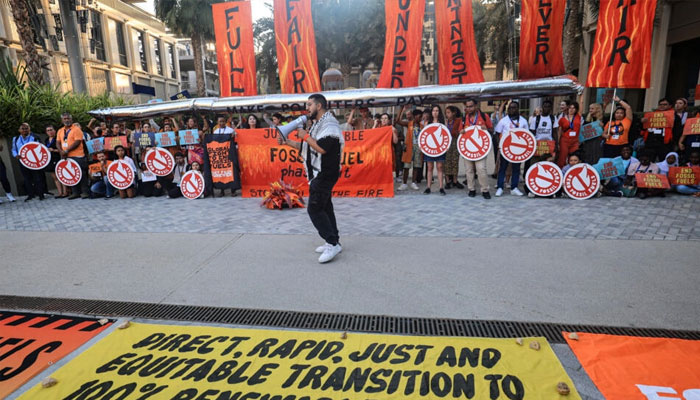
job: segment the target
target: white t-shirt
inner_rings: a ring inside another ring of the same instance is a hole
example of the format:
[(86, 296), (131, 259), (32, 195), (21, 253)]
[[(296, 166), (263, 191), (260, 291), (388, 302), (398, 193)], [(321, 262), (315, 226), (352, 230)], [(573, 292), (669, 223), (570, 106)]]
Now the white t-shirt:
[(232, 128), (228, 126), (223, 127), (225, 128), (218, 128), (212, 133), (217, 134), (234, 134), (235, 132), (236, 131)]
[(519, 115), (517, 119), (510, 120), (512, 119), (508, 116), (506, 116), (500, 120), (496, 126), (495, 131), (497, 133), (504, 133), (516, 128), (520, 128), (528, 130), (529, 128), (528, 124), (526, 119)]
[(540, 116), (539, 126), (535, 126), (537, 121), (537, 117), (533, 117), (530, 122), (530, 130), (535, 132), (536, 140), (540, 141), (541, 140), (554, 140), (553, 135), (554, 129), (558, 129), (558, 120), (551, 115), (547, 116)]

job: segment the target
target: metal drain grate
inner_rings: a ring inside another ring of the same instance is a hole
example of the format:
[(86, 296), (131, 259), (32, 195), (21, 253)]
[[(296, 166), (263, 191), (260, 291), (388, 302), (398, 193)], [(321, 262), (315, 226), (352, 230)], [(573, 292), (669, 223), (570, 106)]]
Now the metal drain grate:
[(543, 336), (551, 343), (564, 343), (561, 331), (571, 331), (649, 337), (661, 337), (700, 340), (700, 331), (691, 331), (562, 324), (497, 321), (464, 320), (433, 318), (421, 318), (283, 311), (180, 305), (94, 300), (31, 297), (11, 296), (0, 296), (0, 309), (31, 310), (53, 313), (67, 313), (106, 317), (122, 317), (229, 324), (297, 329), (349, 331), (406, 335), (483, 337), (504, 338), (535, 336)]

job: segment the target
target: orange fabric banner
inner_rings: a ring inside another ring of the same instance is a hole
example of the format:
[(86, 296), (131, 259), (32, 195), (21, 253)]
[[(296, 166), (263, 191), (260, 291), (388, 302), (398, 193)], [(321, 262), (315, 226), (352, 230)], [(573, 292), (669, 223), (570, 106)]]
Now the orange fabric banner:
[(650, 84), (651, 62), (651, 44), (655, 12), (656, 0), (601, 0), (600, 5), (596, 37), (590, 62), (586, 86), (591, 87), (614, 88), (647, 88)]
[(73, 351), (108, 327), (110, 323), (102, 325), (95, 319), (65, 316), (58, 316), (4, 311), (0, 311), (0, 399), (3, 399), (37, 374)]
[(419, 79), (423, 23), (425, 8), (425, 0), (386, 0), (385, 4), (386, 24), (386, 37), (384, 57), (380, 76), (377, 86), (379, 88), (398, 88), (418, 86)]
[(578, 333), (579, 340), (571, 340), (565, 332), (564, 337), (589, 376), (606, 399), (644, 400), (657, 399), (696, 399), (700, 391), (700, 341), (663, 338), (648, 338), (582, 333)]
[(435, 0), (436, 25), (437, 29), (436, 33), (438, 49), (439, 83), (443, 85), (484, 82), (483, 75), (475, 43), (471, 0)]
[(282, 93), (308, 93), (321, 91), (320, 75), (318, 68), (315, 39), (310, 0), (274, 0), (274, 18), (279, 75)]
[(533, 79), (561, 75), (565, 73), (562, 48), (563, 38), (563, 29), (565, 14), (566, 0), (538, 0), (534, 1), (522, 1), (521, 28), (518, 77), (522, 79)]
[(253, 40), (251, 5), (249, 0), (239, 0), (223, 3), (212, 4), (213, 19), (215, 31), (217, 57), (221, 97), (237, 96), (250, 96), (257, 95), (257, 89), (255, 55)]
[[(392, 148), (391, 144), (392, 132), (391, 127), (343, 132), (345, 139), (345, 146), (342, 161), (342, 169), (340, 178), (333, 190), (333, 197), (394, 197), (393, 189)], [(278, 145), (276, 140), (277, 132), (272, 129), (237, 130), (237, 139), (241, 173), (242, 197), (262, 197), (270, 187), (270, 183), (282, 180), (295, 186), (301, 185), (304, 195), (308, 195), (308, 184), (302, 158), (297, 149)]]

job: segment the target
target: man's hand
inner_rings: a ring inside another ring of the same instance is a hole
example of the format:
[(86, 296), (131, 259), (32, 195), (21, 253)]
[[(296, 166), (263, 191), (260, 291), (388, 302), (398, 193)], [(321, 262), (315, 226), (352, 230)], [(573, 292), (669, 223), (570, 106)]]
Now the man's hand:
[(300, 129), (297, 130), (297, 136), (303, 141), (308, 133), (306, 130), (300, 128)]
[(66, 151), (62, 151), (61, 149), (60, 154), (62, 158), (66, 158), (67, 157), (67, 153)]
[(286, 144), (286, 139), (283, 138), (281, 134), (278, 134), (277, 137), (277, 142), (279, 145), (283, 145)]

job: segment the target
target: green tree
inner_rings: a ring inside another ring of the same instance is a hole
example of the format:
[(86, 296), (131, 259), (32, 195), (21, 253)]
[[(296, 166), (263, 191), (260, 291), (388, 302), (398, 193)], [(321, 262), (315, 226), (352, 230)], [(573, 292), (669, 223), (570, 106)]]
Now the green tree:
[(26, 66), (27, 77), (34, 82), (41, 84), (43, 81), (43, 76), (40, 57), (36, 48), (34, 41), (34, 33), (31, 22), (30, 11), (30, 6), (27, 0), (2, 0), (9, 5), (12, 13), (12, 17), (17, 31), (22, 49), (22, 56)]
[(190, 38), (194, 56), (194, 63), (196, 78), (198, 96), (205, 96), (206, 92), (204, 76), (203, 61), (203, 42), (214, 39), (214, 30), (211, 6), (214, 2), (213, 0), (155, 0), (154, 5), (157, 17), (175, 34), (184, 37)]
[[(274, 20), (270, 17), (265, 17), (257, 20), (253, 26), (254, 41), (256, 50), (256, 67), (257, 73), (267, 81), (267, 91), (270, 93), (276, 93), (280, 88), (278, 72), (278, 66), (276, 54), (276, 46), (274, 28)], [(258, 87), (262, 87), (261, 82), (258, 82)]]
[(512, 1), (510, 0), (491, 0), (487, 1), (475, 0), (472, 2), (475, 33), (475, 40), (480, 52), (480, 61), (483, 63), (488, 62), (496, 64), (495, 76), (495, 80), (502, 80), (506, 66), (508, 66), (508, 51), (509, 23), (507, 15), (505, 1)]

